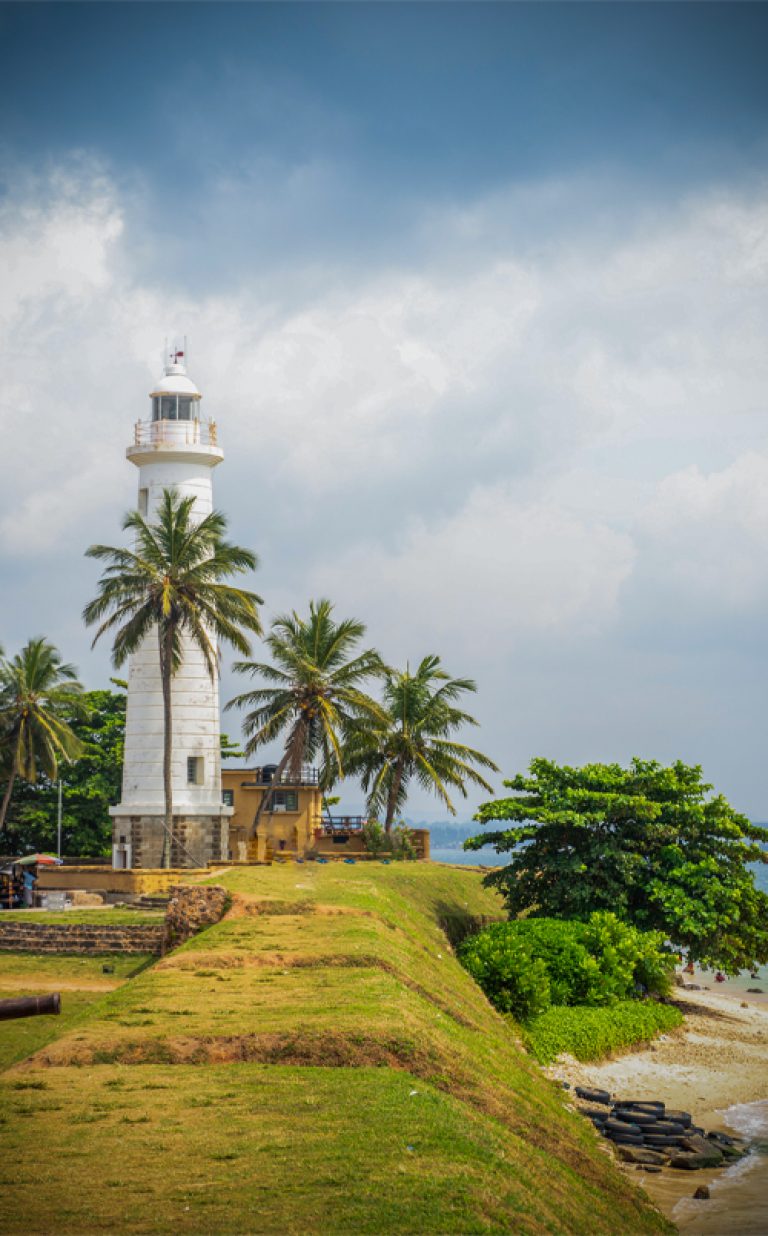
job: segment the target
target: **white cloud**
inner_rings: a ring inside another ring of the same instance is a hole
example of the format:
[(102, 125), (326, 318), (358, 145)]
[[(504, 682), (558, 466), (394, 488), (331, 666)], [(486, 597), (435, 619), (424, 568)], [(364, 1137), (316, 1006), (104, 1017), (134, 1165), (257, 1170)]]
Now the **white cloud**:
[(675, 593), (685, 610), (697, 609), (701, 623), (724, 614), (763, 612), (768, 595), (768, 561), (765, 550), (768, 543), (768, 455), (751, 450), (722, 470), (705, 473), (695, 464), (664, 478), (639, 524), (647, 544), (649, 557), (655, 564), (656, 589)]
[(58, 172), (52, 178), (45, 201), (7, 199), (0, 210), (0, 237), (3, 277), (0, 287), (0, 320), (11, 327), (27, 314), (26, 329), (33, 329), (42, 305), (53, 306), (63, 317), (72, 301), (80, 305), (106, 288), (110, 280), (109, 258), (111, 250), (123, 231), (123, 221), (111, 184), (95, 175), (84, 178)]
[[(697, 723), (705, 712), (698, 686), (706, 674), (692, 629), (689, 662), (677, 661), (663, 684), (638, 666), (638, 622), (647, 641), (664, 648), (666, 614), (718, 613), (722, 657), (738, 651), (741, 630), (728, 627), (728, 614), (761, 623), (768, 591), (764, 561), (768, 472), (762, 427), (768, 371), (765, 353), (768, 197), (757, 193), (688, 200), (667, 214), (628, 214), (624, 227), (568, 220), (568, 185), (548, 186), (561, 201), (559, 228), (540, 246), (518, 243), (499, 199), (434, 216), (433, 245), (401, 268), (327, 271), (326, 287), (302, 299), (294, 286), (293, 308), (246, 284), (192, 297), (159, 278), (137, 277), (125, 202), (104, 177), (82, 168), (17, 195), (0, 216), (0, 263), (12, 273), (0, 291), (3, 453), (0, 457), (0, 551), (16, 584), (6, 589), (6, 646), (36, 630), (73, 632), (52, 604), (45, 614), (24, 579), (66, 562), (68, 605), (91, 590), (95, 573), (80, 555), (88, 541), (115, 538), (136, 482), (123, 453), (157, 371), (164, 334), (189, 333), (192, 371), (220, 428), (228, 460), (217, 475), (217, 500), (266, 561), (257, 586), (277, 608), (322, 592), (367, 621), (390, 657), (440, 652), (452, 671), (482, 681), (483, 745), (519, 765), (533, 753), (528, 743), (566, 755), (573, 733), (601, 734), (615, 756), (655, 748), (654, 716), (684, 716), (688, 688)], [(715, 722), (699, 758), (718, 758), (733, 740)], [(510, 748), (509, 680), (526, 690)], [(623, 721), (615, 683), (635, 695)], [(663, 695), (679, 687), (677, 713)], [(577, 708), (592, 709), (586, 726)]]
[(440, 638), (457, 659), (473, 632), (482, 632), (483, 647), (507, 653), (522, 641), (541, 645), (550, 639), (572, 643), (585, 634), (596, 635), (616, 617), (620, 587), (631, 571), (635, 552), (630, 538), (599, 523), (587, 524), (551, 502), (520, 503), (504, 485), (473, 490), (465, 504), (447, 518), (418, 524), (410, 530), (399, 548), (391, 553), (374, 544), (320, 561), (313, 572), (314, 591), (325, 589), (353, 609), (362, 595), (380, 628), (405, 621), (414, 655)]

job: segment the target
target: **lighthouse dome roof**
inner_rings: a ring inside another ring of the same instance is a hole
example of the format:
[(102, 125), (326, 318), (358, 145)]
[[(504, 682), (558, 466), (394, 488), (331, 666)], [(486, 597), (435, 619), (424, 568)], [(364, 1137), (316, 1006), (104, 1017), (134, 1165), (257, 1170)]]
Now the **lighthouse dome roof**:
[(185, 395), (200, 398), (200, 391), (187, 375), (183, 364), (175, 363), (166, 366), (164, 375), (157, 381), (151, 394), (156, 395), (166, 394)]

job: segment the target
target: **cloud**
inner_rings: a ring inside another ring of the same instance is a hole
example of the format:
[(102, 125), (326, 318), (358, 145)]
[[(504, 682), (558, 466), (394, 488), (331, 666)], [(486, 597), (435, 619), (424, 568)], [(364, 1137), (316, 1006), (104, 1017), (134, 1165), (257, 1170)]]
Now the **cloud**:
[(647, 549), (648, 558), (655, 563), (655, 592), (674, 597), (676, 616), (696, 610), (699, 624), (705, 627), (715, 619), (762, 613), (768, 598), (768, 561), (764, 550), (768, 539), (768, 454), (750, 450), (722, 470), (705, 473), (695, 464), (664, 478), (638, 524)]
[(405, 625), (413, 657), (433, 649), (433, 644), (448, 645), (457, 659), (473, 632), (482, 632), (483, 646), (506, 652), (522, 643), (542, 647), (548, 640), (572, 643), (585, 634), (596, 635), (617, 617), (620, 587), (632, 570), (635, 553), (631, 538), (599, 523), (586, 524), (552, 502), (520, 503), (503, 484), (474, 490), (464, 505), (450, 516), (431, 523), (421, 521), (408, 531), (401, 546), (392, 553), (371, 544), (318, 562), (313, 579), (315, 591), (324, 587), (350, 607), (363, 595), (380, 628)]
[(20, 202), (17, 195), (5, 200), (0, 209), (0, 230), (4, 276), (0, 291), (0, 321), (12, 328), (25, 320), (27, 330), (33, 325), (42, 305), (56, 306), (62, 317), (73, 303), (79, 306), (105, 290), (110, 279), (109, 255), (124, 228), (121, 213), (110, 182), (94, 172), (84, 177), (73, 171), (55, 171), (45, 186), (45, 200), (39, 201), (36, 194)]
[[(552, 232), (538, 245), (532, 229), (521, 239), (507, 217), (515, 202), (503, 195), (432, 211), (431, 245), (423, 244), (424, 213), (415, 215), (399, 261), (328, 265), (322, 280), (296, 265), (290, 298), (246, 262), (237, 282), (195, 295), (173, 283), (161, 260), (136, 262), (135, 209), (102, 170), (82, 160), (47, 179), (22, 183), (0, 217), (0, 260), (12, 273), (0, 291), (2, 391), (0, 421), (8, 448), (0, 457), (0, 551), (7, 576), (5, 646), (39, 629), (67, 640), (66, 656), (94, 666), (75, 618), (96, 577), (81, 552), (92, 539), (118, 540), (120, 515), (134, 501), (136, 477), (123, 454), (158, 371), (163, 335), (186, 331), (205, 410), (218, 419), (227, 462), (216, 474), (217, 501), (231, 517), (233, 534), (263, 555), (258, 587), (276, 610), (324, 593), (370, 623), (371, 634), (391, 660), (437, 651), (455, 674), (474, 676), (482, 683), (483, 745), (517, 766), (539, 749), (568, 758), (584, 736), (617, 756), (658, 751), (661, 714), (696, 727), (707, 710), (701, 696), (715, 641), (723, 664), (743, 654), (747, 630), (763, 624), (768, 580), (763, 569), (768, 468), (762, 424), (768, 373), (765, 353), (768, 201), (765, 192), (711, 193), (662, 211), (643, 208), (611, 220), (567, 212), (586, 200), (564, 182), (545, 187)], [(699, 742), (725, 778), (743, 776), (733, 738), (717, 720)], [(654, 650), (674, 658), (662, 682), (645, 658)], [(510, 682), (527, 703), (510, 720)], [(761, 721), (744, 717), (744, 731), (758, 733)], [(753, 778), (746, 792), (762, 803), (761, 788)], [(731, 689), (751, 699), (746, 678)]]

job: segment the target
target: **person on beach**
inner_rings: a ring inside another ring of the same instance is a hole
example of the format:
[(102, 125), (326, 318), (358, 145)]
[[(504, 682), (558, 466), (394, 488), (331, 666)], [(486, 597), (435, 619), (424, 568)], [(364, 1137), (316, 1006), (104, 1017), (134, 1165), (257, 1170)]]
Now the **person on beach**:
[(726, 976), (720, 971), (718, 971), (715, 976), (715, 982), (722, 983), (726, 981)]

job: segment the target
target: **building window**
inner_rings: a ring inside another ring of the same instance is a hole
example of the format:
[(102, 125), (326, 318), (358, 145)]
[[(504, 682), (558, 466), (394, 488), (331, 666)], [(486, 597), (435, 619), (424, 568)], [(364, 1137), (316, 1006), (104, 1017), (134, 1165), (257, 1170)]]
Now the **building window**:
[(148, 513), (148, 488), (140, 488), (138, 498), (138, 509), (140, 514), (144, 517), (146, 517)]
[(294, 790), (285, 790), (283, 791), (275, 791), (271, 799), (270, 810), (278, 812), (298, 812), (298, 792)]
[(234, 808), (234, 790), (230, 789), (224, 789), (222, 792), (222, 804)]
[(204, 760), (202, 756), (192, 756), (187, 758), (187, 784), (193, 784), (202, 785), (204, 780)]

